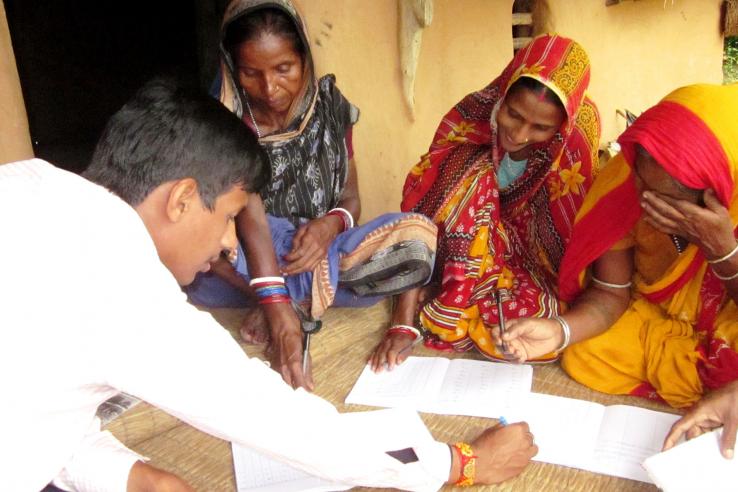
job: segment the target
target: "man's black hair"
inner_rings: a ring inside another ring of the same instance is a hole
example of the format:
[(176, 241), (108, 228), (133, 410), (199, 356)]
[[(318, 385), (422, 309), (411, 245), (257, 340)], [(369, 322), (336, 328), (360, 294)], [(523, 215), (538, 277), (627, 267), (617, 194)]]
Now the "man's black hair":
[(252, 132), (233, 114), (216, 100), (196, 89), (186, 87), (171, 78), (157, 78), (144, 85), (108, 122), (99, 140), (90, 165), (84, 174), (86, 178), (105, 187), (133, 206), (140, 204), (155, 188), (164, 183), (189, 177), (196, 180), (201, 200), (212, 211), (217, 197), (237, 185), (250, 193), (258, 192), (269, 179), (268, 159)]

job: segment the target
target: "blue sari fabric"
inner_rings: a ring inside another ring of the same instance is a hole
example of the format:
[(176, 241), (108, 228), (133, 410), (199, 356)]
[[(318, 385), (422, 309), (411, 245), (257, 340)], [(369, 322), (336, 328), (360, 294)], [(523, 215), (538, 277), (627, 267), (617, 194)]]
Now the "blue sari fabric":
[[(415, 214), (389, 213), (378, 217), (364, 224), (339, 234), (331, 244), (327, 254), (330, 282), (335, 292), (335, 297), (332, 305), (338, 307), (360, 307), (371, 306), (383, 297), (359, 297), (351, 290), (338, 287), (338, 280), (340, 269), (339, 262), (343, 256), (352, 252), (372, 233), (379, 229), (402, 221), (404, 217)], [(213, 273), (199, 274), (193, 283), (185, 289), (192, 303), (208, 307), (226, 307), (237, 308), (250, 306), (250, 300), (239, 290)], [(283, 257), (291, 251), (293, 238), (297, 229), (288, 219), (267, 215), (273, 245), (280, 267), (285, 264)], [(313, 271), (285, 277), (286, 285), (292, 299), (299, 303), (310, 302), (313, 282)], [(237, 263), (234, 267), (248, 282), (250, 278), (243, 249), (239, 243)]]

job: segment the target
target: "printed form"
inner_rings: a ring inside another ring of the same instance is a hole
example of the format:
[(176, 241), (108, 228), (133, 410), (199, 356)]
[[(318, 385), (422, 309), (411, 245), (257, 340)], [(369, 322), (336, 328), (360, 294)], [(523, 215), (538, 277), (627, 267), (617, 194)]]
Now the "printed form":
[(467, 359), (450, 359), (438, 357), (410, 357), (392, 371), (384, 371), (378, 374), (374, 373), (369, 366), (365, 367), (356, 384), (347, 397), (345, 402), (373, 406), (410, 408), (424, 412), (448, 415), (463, 415), (496, 418), (506, 415), (521, 404), (530, 392), (532, 381), (532, 367), (528, 365), (503, 364)]
[(642, 464), (646, 458), (660, 452), (667, 433), (679, 416), (632, 406), (620, 405), (606, 406), (593, 402), (531, 392), (528, 404), (513, 416), (515, 420), (528, 422), (540, 452), (533, 460), (583, 469), (594, 472), (647, 482), (651, 482)]

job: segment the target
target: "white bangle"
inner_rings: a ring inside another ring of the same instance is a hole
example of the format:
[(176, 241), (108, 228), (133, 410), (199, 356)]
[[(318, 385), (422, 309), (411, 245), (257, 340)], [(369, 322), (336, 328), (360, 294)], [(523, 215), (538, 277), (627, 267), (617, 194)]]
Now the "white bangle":
[(738, 271), (734, 274), (727, 276), (722, 276), (716, 272), (713, 267), (713, 273), (717, 279), (721, 280), (722, 281), (727, 281), (732, 280), (738, 278)]
[(552, 318), (552, 319), (558, 322), (562, 328), (563, 333), (564, 335), (564, 339), (562, 345), (554, 352), (558, 353), (562, 352), (566, 348), (567, 348), (570, 342), (571, 338), (571, 330), (570, 326), (566, 320), (559, 316)]
[(260, 277), (251, 279), (248, 286), (253, 286), (257, 284), (275, 282), (284, 284), (285, 282), (284, 277), (268, 276), (266, 277)]
[(738, 253), (738, 244), (736, 244), (735, 248), (729, 252), (729, 253), (722, 257), (716, 259), (710, 260), (706, 260), (708, 264), (715, 264), (720, 263), (727, 260), (733, 256), (737, 253)]
[(335, 211), (342, 213), (346, 218), (347, 220), (347, 226), (348, 224), (347, 230), (354, 227), (354, 220), (352, 214), (347, 210), (343, 208), (339, 207), (336, 207), (328, 211), (328, 213)]
[(618, 284), (606, 282), (599, 279), (593, 275), (592, 274), (591, 279), (593, 282), (603, 286), (606, 287), (618, 289), (623, 289), (630, 288), (632, 284), (632, 282), (628, 282), (624, 284)]

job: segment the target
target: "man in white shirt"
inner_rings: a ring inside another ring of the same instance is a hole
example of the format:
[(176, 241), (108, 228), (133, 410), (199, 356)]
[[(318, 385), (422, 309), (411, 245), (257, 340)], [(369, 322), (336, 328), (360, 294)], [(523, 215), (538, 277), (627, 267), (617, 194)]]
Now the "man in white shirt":
[[(440, 442), (409, 443), (418, 459), (405, 464), (359, 438), (361, 433), (341, 425), (339, 412), (329, 403), (301, 389), (294, 390), (259, 360), (247, 358), (236, 342), (210, 316), (188, 305), (180, 288), (209, 267), (209, 262), (236, 245), (233, 219), (264, 182), (268, 165), (254, 137), (234, 115), (207, 96), (183, 90), (166, 81), (155, 81), (147, 85), (109, 121), (84, 179), (37, 159), (0, 166), (0, 329), (4, 334), (0, 349), (0, 490), (37, 492), (51, 482), (65, 490), (99, 491), (190, 490), (183, 482), (150, 466), (100, 428), (94, 412), (100, 403), (121, 391), (133, 394), (210, 434), (251, 447), (308, 472), (339, 483), (433, 491), (446, 482), (461, 479), (462, 457)], [(476, 483), (495, 483), (519, 474), (537, 450), (525, 423), (489, 429), (471, 443), (476, 459)], [(381, 444), (382, 428), (372, 431)]]

